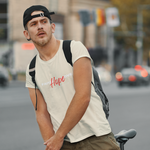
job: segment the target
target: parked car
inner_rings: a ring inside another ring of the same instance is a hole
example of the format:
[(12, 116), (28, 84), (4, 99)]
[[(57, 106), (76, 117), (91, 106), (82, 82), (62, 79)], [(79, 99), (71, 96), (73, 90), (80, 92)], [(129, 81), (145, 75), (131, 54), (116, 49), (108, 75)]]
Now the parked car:
[(17, 72), (14, 68), (10, 68), (10, 70), (9, 70), (12, 77), (12, 80), (17, 80), (18, 76)]
[(9, 82), (9, 75), (8, 71), (5, 67), (1, 66), (0, 67), (0, 85), (3, 86), (7, 86)]
[(149, 71), (150, 68), (146, 66), (143, 66), (137, 65), (133, 68), (138, 72), (139, 72), (139, 75), (141, 79), (141, 83), (147, 85), (149, 85), (150, 83), (150, 69)]
[(119, 86), (121, 86), (125, 84), (132, 85), (138, 85), (142, 82), (141, 81), (140, 77), (139, 72), (138, 72), (133, 68), (123, 68), (121, 72), (117, 72), (115, 76)]
[(149, 78), (149, 85), (150, 83), (150, 67), (146, 66), (141, 66), (147, 70)]

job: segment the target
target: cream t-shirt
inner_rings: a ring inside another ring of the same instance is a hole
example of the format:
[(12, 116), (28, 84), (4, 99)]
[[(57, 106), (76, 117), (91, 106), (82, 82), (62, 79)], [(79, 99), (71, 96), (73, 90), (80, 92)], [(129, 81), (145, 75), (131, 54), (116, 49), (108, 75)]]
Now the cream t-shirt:
[[(73, 80), (73, 67), (67, 62), (62, 49), (62, 45), (63, 41), (61, 39), (59, 49), (54, 57), (48, 61), (44, 61), (40, 58), (38, 53), (36, 60), (36, 74), (35, 78), (38, 88), (41, 92), (46, 102), (48, 111), (50, 114), (53, 126), (55, 132), (57, 131), (64, 118), (69, 105), (75, 93), (74, 85)], [(108, 121), (105, 116), (105, 114), (103, 110), (102, 103), (99, 97), (96, 93), (92, 84), (91, 85), (91, 99), (88, 107), (85, 113), (81, 119), (76, 125), (67, 135), (67, 139), (64, 140), (66, 140), (71, 142), (71, 143), (80, 141), (88, 137), (93, 135), (100, 136), (107, 134), (111, 132), (111, 129)], [(72, 61), (73, 63), (82, 57), (87, 57), (91, 59), (89, 54), (87, 50), (84, 45), (80, 42), (78, 41), (72, 41), (71, 43)], [(30, 88), (34, 88), (34, 85), (29, 74), (29, 65), (28, 65), (26, 73), (26, 87)]]

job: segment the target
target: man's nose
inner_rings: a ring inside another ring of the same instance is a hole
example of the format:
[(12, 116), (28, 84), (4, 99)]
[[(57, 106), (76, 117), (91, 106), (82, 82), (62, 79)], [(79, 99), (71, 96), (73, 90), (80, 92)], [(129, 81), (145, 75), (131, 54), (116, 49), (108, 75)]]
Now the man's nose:
[(43, 29), (43, 27), (41, 23), (39, 21), (38, 26), (38, 30)]

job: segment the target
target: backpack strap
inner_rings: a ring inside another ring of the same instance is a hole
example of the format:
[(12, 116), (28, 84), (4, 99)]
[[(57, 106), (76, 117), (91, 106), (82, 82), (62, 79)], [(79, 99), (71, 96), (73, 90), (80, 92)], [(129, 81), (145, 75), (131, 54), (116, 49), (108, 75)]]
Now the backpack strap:
[(73, 66), (72, 59), (72, 55), (70, 47), (71, 45), (71, 40), (64, 40), (63, 43), (63, 49), (65, 57), (68, 63), (72, 66)]
[(35, 83), (35, 68), (36, 60), (36, 56), (35, 56), (30, 63), (29, 68), (29, 74), (32, 78), (33, 83)]
[(35, 68), (36, 60), (36, 56), (35, 56), (30, 63), (29, 68), (29, 75), (31, 76), (32, 82), (33, 82), (35, 86), (35, 90), (36, 100), (35, 110), (37, 110), (37, 96), (36, 89), (37, 85), (35, 79), (35, 72), (36, 74)]
[[(64, 40), (63, 43), (63, 49), (65, 57), (68, 63), (72, 66), (73, 66), (72, 59), (71, 47), (70, 43), (71, 45), (71, 40)], [(98, 78), (98, 74), (94, 67), (92, 66), (93, 75), (94, 77), (94, 81), (97, 80), (99, 80), (99, 86), (98, 84), (99, 89), (103, 91), (100, 81), (99, 76)], [(95, 86), (93, 82), (91, 80), (91, 82), (95, 89)]]
[[(94, 82), (94, 84), (91, 80), (91, 83), (93, 86), (95, 90), (95, 91), (101, 99), (101, 100), (103, 104), (103, 109), (105, 113), (107, 119), (109, 115), (109, 105), (108, 100), (104, 92), (103, 91), (101, 83), (97, 72), (95, 68), (94, 67), (93, 65), (92, 67)], [(71, 47), (70, 45), (71, 41), (69, 40), (65, 40), (67, 41), (63, 41), (63, 49), (65, 57), (68, 63), (72, 66), (73, 66), (72, 59)]]
[[(97, 87), (102, 91), (103, 91), (102, 87), (98, 73), (94, 67), (92, 66), (93, 75), (94, 79), (94, 81), (99, 81), (97, 83)], [(91, 82), (95, 88), (95, 86), (94, 83), (91, 81)]]

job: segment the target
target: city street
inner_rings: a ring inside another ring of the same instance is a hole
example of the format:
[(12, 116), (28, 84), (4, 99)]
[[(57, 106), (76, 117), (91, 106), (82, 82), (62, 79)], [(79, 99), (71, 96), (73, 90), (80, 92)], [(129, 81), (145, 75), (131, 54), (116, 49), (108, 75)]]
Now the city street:
[[(45, 149), (36, 120), (34, 110), (29, 97), (28, 90), (24, 86), (25, 83), (21, 81), (11, 81), (9, 87), (4, 88), (0, 87), (0, 149), (3, 150), (43, 150)], [(137, 133), (137, 136), (126, 143), (125, 150), (149, 150), (150, 120), (149, 116), (150, 112), (149, 106), (150, 108), (150, 86), (129, 87), (127, 86), (119, 88), (114, 80), (113, 82), (107, 85), (103, 84), (103, 88), (109, 100), (110, 104), (110, 115), (109, 119), (112, 129), (113, 133), (115, 134), (122, 130), (136, 129)]]

